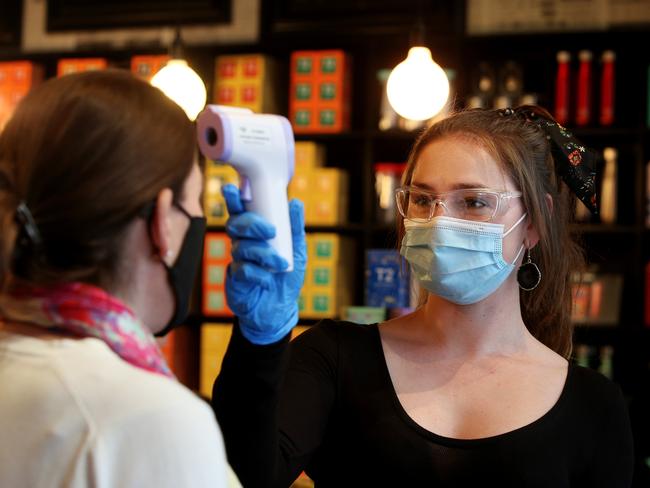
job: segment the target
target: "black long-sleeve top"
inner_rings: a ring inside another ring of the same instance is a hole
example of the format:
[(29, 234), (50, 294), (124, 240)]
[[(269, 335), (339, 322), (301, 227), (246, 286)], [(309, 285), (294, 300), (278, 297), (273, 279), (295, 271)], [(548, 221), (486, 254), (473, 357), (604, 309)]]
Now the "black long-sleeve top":
[(354, 486), (433, 487), (497, 486), (502, 487), (608, 487), (630, 487), (633, 466), (632, 439), (626, 405), (618, 387), (595, 371), (570, 365), (565, 386), (556, 404), (542, 417), (526, 426), (504, 434), (478, 440), (462, 440), (443, 437), (426, 430), (413, 421), (402, 408), (392, 384), (384, 357), (377, 325), (360, 325), (344, 322), (324, 321), (304, 333), (290, 344), (288, 338), (268, 346), (253, 345), (244, 338), (236, 326), (213, 391), (213, 404), (224, 438), (229, 461), (245, 487), (288, 487), (303, 469), (315, 482), (317, 488)]

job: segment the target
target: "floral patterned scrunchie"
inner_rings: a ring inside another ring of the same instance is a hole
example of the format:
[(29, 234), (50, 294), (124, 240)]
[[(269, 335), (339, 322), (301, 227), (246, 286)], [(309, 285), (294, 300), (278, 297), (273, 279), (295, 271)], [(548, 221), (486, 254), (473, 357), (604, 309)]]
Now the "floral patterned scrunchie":
[(536, 124), (545, 134), (550, 143), (552, 155), (555, 162), (555, 167), (558, 174), (581, 202), (594, 214), (598, 214), (595, 179), (596, 175), (596, 163), (599, 155), (594, 151), (586, 147), (569, 131), (561, 125), (538, 114), (526, 107), (521, 107), (516, 109), (509, 108), (499, 110), (500, 114), (505, 116), (512, 115), (517, 115), (532, 123)]

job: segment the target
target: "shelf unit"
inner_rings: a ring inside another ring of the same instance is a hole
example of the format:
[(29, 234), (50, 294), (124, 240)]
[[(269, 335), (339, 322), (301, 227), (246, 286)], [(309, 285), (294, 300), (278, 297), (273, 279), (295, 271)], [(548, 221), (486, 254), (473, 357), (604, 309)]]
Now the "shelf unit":
[[(394, 130), (383, 132), (377, 126), (382, 87), (376, 77), (377, 70), (394, 66), (403, 59), (409, 47), (414, 11), (423, 3), (428, 4), (427, 19), (431, 19), (427, 44), (441, 66), (455, 68), (454, 90), (460, 107), (470, 90), (473, 69), (481, 60), (499, 64), (511, 59), (523, 66), (525, 91), (539, 93), (539, 104), (552, 108), (556, 52), (567, 49), (575, 56), (580, 49), (590, 49), (595, 53), (594, 66), (597, 74), (597, 57), (605, 48), (617, 51), (616, 123), (611, 127), (568, 127), (586, 144), (600, 150), (610, 145), (619, 148), (618, 206), (621, 214), (615, 224), (602, 224), (595, 221), (573, 225), (570, 230), (584, 241), (589, 260), (605, 269), (624, 273), (624, 282), (619, 323), (614, 326), (581, 324), (575, 328), (575, 343), (615, 347), (614, 378), (632, 401), (634, 431), (650, 436), (646, 418), (650, 399), (650, 329), (643, 324), (645, 264), (650, 260), (650, 230), (645, 225), (645, 167), (650, 158), (650, 130), (647, 126), (649, 52), (645, 49), (650, 27), (645, 26), (629, 31), (506, 35), (471, 37), (464, 34), (464, 2), (407, 0), (379, 2), (384, 8), (374, 12), (374, 1), (358, 7), (356, 2), (333, 0), (324, 7), (322, 2), (261, 2), (261, 37), (257, 43), (213, 45), (187, 49), (188, 60), (205, 81), (210, 97), (214, 73), (214, 57), (224, 54), (264, 53), (278, 62), (278, 86), (286, 88), (277, 94), (281, 106), (287, 107), (289, 57), (292, 50), (341, 48), (351, 54), (353, 61), (353, 89), (351, 131), (341, 134), (296, 135), (296, 139), (317, 141), (327, 147), (327, 165), (347, 169), (350, 177), (350, 208), (348, 223), (333, 227), (309, 226), (307, 232), (335, 232), (357, 241), (355, 303), (363, 304), (364, 250), (371, 248), (393, 248), (397, 247), (395, 227), (375, 222), (374, 162), (405, 161), (417, 133)], [(118, 49), (88, 47), (74, 52), (23, 53), (14, 45), (0, 44), (0, 60), (26, 59), (43, 64), (46, 78), (56, 76), (56, 61), (62, 57), (106, 57), (113, 67), (129, 69), (130, 57), (137, 54), (165, 54), (163, 46), (147, 46)], [(200, 293), (195, 293), (193, 311), (185, 326), (176, 331), (176, 344), (183, 348), (175, 363), (184, 365), (177, 375), (189, 388), (198, 389), (200, 338), (201, 325), (207, 322), (232, 322), (231, 317), (206, 317), (199, 313)], [(335, 14), (320, 15), (318, 9), (331, 9)], [(313, 325), (317, 320), (303, 319), (300, 324)], [(223, 232), (225, 227), (210, 227), (210, 231)], [(636, 486), (648, 486), (641, 481)]]
[[(427, 43), (439, 64), (456, 69), (454, 88), (460, 106), (468, 93), (473, 68), (480, 60), (501, 63), (512, 59), (523, 66), (525, 90), (539, 93), (541, 105), (552, 106), (556, 52), (564, 48), (574, 53), (585, 48), (593, 50), (596, 55), (606, 48), (617, 52), (616, 122), (614, 126), (577, 128), (573, 132), (587, 144), (601, 150), (609, 145), (619, 148), (619, 207), (621, 214), (616, 225), (605, 225), (595, 222), (574, 225), (571, 229), (585, 241), (590, 260), (612, 269), (622, 270), (625, 275), (620, 325), (610, 328), (579, 326), (576, 331), (576, 340), (597, 344), (613, 343), (617, 349), (615, 378), (629, 395), (634, 395), (648, 384), (648, 362), (650, 358), (650, 335), (643, 325), (644, 267), (650, 258), (650, 232), (645, 227), (645, 165), (650, 158), (650, 130), (646, 126), (647, 68), (650, 63), (650, 55), (644, 48), (650, 28), (644, 27), (629, 31), (469, 37), (464, 34), (463, 2), (439, 2), (439, 6), (430, 6), (431, 22)], [(287, 14), (284, 2), (262, 2), (260, 41), (255, 44), (207, 46), (188, 49), (188, 59), (202, 77), (211, 93), (214, 57), (223, 54), (264, 53), (278, 60), (279, 86), (287, 88), (277, 95), (285, 108), (288, 89), (288, 67), (290, 52), (300, 49), (344, 49), (353, 56), (353, 75), (352, 128), (348, 133), (325, 135), (298, 135), (296, 140), (312, 140), (324, 144), (327, 150), (327, 164), (346, 169), (350, 176), (350, 206), (349, 223), (335, 227), (308, 227), (307, 231), (334, 232), (353, 237), (358, 244), (355, 302), (362, 303), (363, 287), (364, 249), (397, 246), (394, 228), (376, 222), (373, 164), (380, 161), (405, 161), (417, 132), (392, 131), (382, 132), (377, 129), (381, 88), (375, 76), (378, 69), (392, 67), (402, 60), (408, 50), (413, 19), (405, 7), (416, 7), (416, 0), (404, 0), (400, 8), (395, 7), (368, 17), (361, 12), (337, 17), (318, 15), (316, 5), (309, 9), (312, 13), (297, 17)], [(0, 60), (28, 59), (44, 64), (46, 77), (56, 76), (56, 60), (61, 57), (107, 57), (113, 67), (128, 68), (131, 56), (137, 54), (164, 54), (163, 46), (120, 49), (89, 49), (73, 52), (22, 53), (15, 47), (0, 47)], [(188, 322), (194, 324), (224, 317), (205, 317), (194, 314)], [(352, 8), (344, 2), (333, 2), (346, 12)], [(197, 330), (193, 329), (182, 333), (196, 336)], [(209, 230), (224, 231), (221, 226)], [(197, 382), (189, 378), (190, 387)]]

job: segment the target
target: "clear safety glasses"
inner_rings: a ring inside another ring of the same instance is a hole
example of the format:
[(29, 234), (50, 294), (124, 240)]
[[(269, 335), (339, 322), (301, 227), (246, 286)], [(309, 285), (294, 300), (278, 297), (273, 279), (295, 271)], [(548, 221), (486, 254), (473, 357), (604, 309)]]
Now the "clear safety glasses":
[(460, 219), (485, 222), (490, 221), (502, 211), (509, 207), (509, 199), (521, 197), (522, 193), (518, 191), (511, 192), (494, 190), (482, 188), (472, 189), (462, 189), (441, 193), (435, 193), (414, 187), (407, 186), (396, 189), (396, 201), (399, 212), (407, 220), (423, 223), (431, 220), (435, 214), (437, 206), (441, 206), (446, 216)]

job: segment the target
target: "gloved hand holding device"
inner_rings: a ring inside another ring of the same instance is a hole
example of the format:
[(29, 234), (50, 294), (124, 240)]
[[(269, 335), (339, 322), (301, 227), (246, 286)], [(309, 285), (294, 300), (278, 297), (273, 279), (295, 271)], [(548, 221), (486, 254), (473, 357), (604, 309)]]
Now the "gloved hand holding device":
[(293, 251), (293, 270), (285, 271), (289, 264), (268, 241), (275, 237), (276, 231), (273, 225), (256, 213), (245, 211), (238, 187), (231, 185), (225, 185), (222, 190), (230, 217), (226, 225), (226, 231), (232, 241), (232, 262), (228, 268), (226, 283), (226, 296), (229, 307), (238, 318), (242, 334), (252, 343), (262, 345), (280, 341), (298, 322), (298, 301), (300, 290), (303, 284), (306, 265), (306, 249), (304, 225), (303, 204), (297, 200), (292, 200), (289, 204), (289, 212)]
[(287, 196), (287, 187), (294, 173), (294, 140), (291, 125), (285, 117), (271, 114), (257, 114), (248, 109), (215, 105), (207, 105), (197, 119), (197, 136), (200, 150), (207, 159), (224, 162), (232, 167), (239, 173), (240, 179), (241, 198), (245, 203), (245, 209), (256, 213), (273, 225), (276, 231), (269, 244), (288, 262), (287, 272), (291, 271), (293, 266), (292, 259), (291, 236)]
[(233, 261), (229, 267), (226, 282), (226, 296), (229, 306), (238, 317), (242, 334), (254, 344), (270, 344), (283, 338), (298, 321), (298, 297), (303, 281), (306, 261), (303, 212), (301, 202), (294, 202), (289, 206), (287, 200), (287, 186), (293, 175), (294, 165), (294, 139), (289, 121), (284, 117), (271, 114), (256, 114), (247, 109), (214, 105), (208, 105), (197, 118), (197, 138), (202, 153), (211, 160), (226, 162), (239, 172), (241, 184), (241, 193), (235, 186), (225, 186), (223, 190), (230, 217), (225, 229), (233, 241), (232, 253)]

